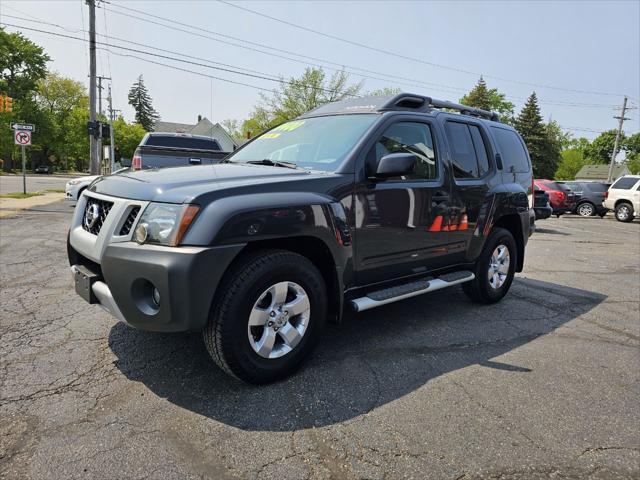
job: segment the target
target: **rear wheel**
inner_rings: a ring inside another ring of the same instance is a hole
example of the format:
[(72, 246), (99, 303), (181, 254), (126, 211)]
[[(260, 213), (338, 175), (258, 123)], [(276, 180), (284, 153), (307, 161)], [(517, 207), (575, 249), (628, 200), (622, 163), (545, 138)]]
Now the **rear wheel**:
[(258, 384), (271, 382), (289, 375), (298, 367), (317, 342), (325, 323), (327, 299), (326, 288), (320, 272), (307, 258), (291, 252), (271, 250), (254, 253), (243, 259), (225, 276), (221, 283), (223, 289), (217, 297), (209, 322), (203, 333), (205, 344), (214, 361), (226, 372), (246, 382)]
[(514, 278), (517, 255), (516, 243), (513, 236), (508, 230), (501, 228), (496, 228), (488, 237), (483, 250), (476, 263), (474, 271), (475, 277), (473, 281), (463, 283), (462, 286), (465, 293), (472, 300), (482, 303), (495, 303), (504, 297), (508, 291)]
[(577, 213), (581, 216), (585, 217), (589, 217), (594, 215), (596, 210), (594, 205), (590, 203), (586, 202), (581, 204), (580, 204), (577, 209)]
[(630, 203), (626, 202), (621, 202), (616, 206), (614, 211), (616, 219), (621, 222), (631, 222), (633, 219), (633, 207)]

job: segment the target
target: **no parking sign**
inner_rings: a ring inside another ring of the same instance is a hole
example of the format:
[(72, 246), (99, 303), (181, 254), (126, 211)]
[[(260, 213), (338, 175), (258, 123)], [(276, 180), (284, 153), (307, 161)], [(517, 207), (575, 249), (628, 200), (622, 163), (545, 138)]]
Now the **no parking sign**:
[(16, 130), (14, 134), (14, 138), (15, 142), (16, 145), (27, 146), (31, 145), (31, 131), (25, 130)]

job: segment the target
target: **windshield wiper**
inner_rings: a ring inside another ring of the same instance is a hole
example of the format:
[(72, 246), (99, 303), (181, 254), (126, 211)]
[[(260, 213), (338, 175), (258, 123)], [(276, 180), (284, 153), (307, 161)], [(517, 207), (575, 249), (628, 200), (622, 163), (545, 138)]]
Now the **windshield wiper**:
[(272, 166), (288, 168), (295, 169), (301, 169), (306, 171), (307, 170), (292, 162), (280, 161), (276, 161), (269, 159), (264, 159), (260, 160), (253, 160), (245, 162), (251, 164), (256, 164)]

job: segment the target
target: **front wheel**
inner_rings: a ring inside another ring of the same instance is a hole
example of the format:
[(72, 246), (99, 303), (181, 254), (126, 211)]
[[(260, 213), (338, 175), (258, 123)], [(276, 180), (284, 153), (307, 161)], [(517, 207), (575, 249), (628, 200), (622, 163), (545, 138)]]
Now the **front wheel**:
[(622, 202), (616, 206), (614, 211), (616, 220), (623, 222), (631, 222), (633, 219), (633, 207), (630, 203)]
[(246, 382), (257, 384), (268, 383), (285, 377), (294, 371), (317, 343), (325, 323), (327, 300), (326, 288), (322, 276), (316, 267), (305, 257), (289, 251), (270, 250), (253, 253), (238, 262), (225, 276), (221, 282), (222, 290), (217, 296), (209, 322), (203, 333), (205, 344), (214, 361), (226, 372)]
[(465, 294), (474, 301), (487, 304), (494, 303), (502, 299), (508, 291), (514, 278), (517, 255), (516, 243), (513, 236), (508, 230), (501, 228), (495, 228), (487, 239), (483, 250), (476, 263), (474, 271), (475, 279), (462, 284)]

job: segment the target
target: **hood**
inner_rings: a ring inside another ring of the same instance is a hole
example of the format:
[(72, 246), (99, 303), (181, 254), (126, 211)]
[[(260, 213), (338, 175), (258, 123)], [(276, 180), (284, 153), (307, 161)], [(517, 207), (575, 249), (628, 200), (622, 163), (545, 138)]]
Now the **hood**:
[(310, 178), (325, 177), (325, 173), (313, 173), (281, 167), (227, 163), (209, 165), (177, 167), (124, 172), (116, 175), (102, 177), (98, 179), (89, 187), (90, 191), (107, 195), (137, 200), (177, 203), (188, 202), (201, 195), (217, 190), (235, 188), (253, 185), (270, 184)]
[(97, 175), (90, 175), (92, 176), (87, 176), (79, 177), (71, 179), (68, 183), (72, 182), (76, 182), (73, 184), (84, 183), (90, 183), (95, 180), (99, 176)]

